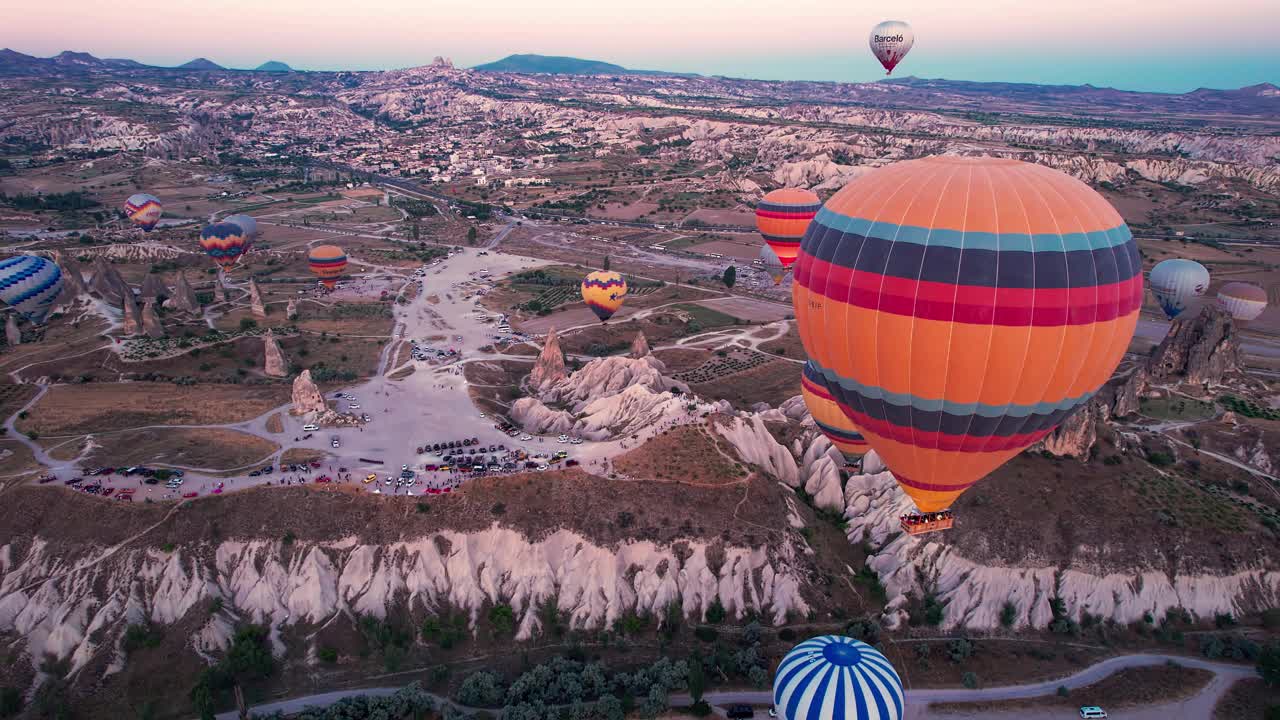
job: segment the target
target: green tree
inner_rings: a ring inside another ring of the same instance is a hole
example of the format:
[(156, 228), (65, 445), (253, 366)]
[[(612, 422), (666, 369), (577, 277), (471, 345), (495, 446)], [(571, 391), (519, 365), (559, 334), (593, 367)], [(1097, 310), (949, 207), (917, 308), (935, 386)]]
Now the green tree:
[(731, 265), (725, 269), (721, 278), (724, 285), (728, 288), (732, 288), (736, 282), (736, 267)]
[(469, 244), (474, 246), (476, 243), (478, 232), (477, 234), (477, 230), (474, 226), (468, 227), (467, 236), (467, 241)]
[(707, 685), (707, 679), (703, 668), (703, 664), (700, 656), (695, 655), (688, 661), (689, 669), (687, 680), (689, 696), (695, 704), (701, 701)]
[(603, 265), (602, 263), (603, 270), (608, 271), (610, 270), (610, 255), (605, 255), (603, 259)]
[(1268, 686), (1273, 687), (1280, 686), (1280, 644), (1273, 643), (1262, 650), (1257, 660), (1256, 671)]

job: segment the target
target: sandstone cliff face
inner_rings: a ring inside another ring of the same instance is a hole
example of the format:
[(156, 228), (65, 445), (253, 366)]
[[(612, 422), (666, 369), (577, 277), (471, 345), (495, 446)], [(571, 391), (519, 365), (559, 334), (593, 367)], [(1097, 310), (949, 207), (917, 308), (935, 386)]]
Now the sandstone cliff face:
[(122, 332), (126, 335), (137, 335), (143, 333), (142, 320), (141, 315), (135, 299), (131, 291), (127, 291), (121, 298), (120, 302), (122, 311)]
[(323, 395), (314, 382), (308, 369), (304, 369), (294, 381), (292, 388), (292, 403), (291, 414), (298, 415), (313, 413), (325, 413), (328, 409)]
[(540, 354), (529, 377), (529, 385), (536, 391), (563, 380), (567, 377), (567, 372), (564, 358), (554, 327), (548, 331)]
[(180, 272), (178, 278), (173, 296), (168, 300), (168, 306), (181, 311), (192, 313), (198, 313), (200, 310), (200, 305), (192, 288), (187, 279), (185, 272)]
[(264, 373), (270, 377), (283, 377), (287, 375), (288, 365), (284, 357), (281, 347), (272, 333), (269, 329), (263, 337), (264, 351)]
[(84, 280), (81, 268), (78, 262), (70, 258), (59, 258), (59, 264), (63, 273), (63, 278), (64, 291), (72, 297), (77, 297), (88, 293), (88, 288)]
[(155, 298), (147, 300), (142, 309), (141, 314), (141, 329), (143, 333), (152, 338), (157, 338), (164, 337), (166, 334), (162, 323), (155, 309)]
[[(540, 627), (538, 606), (555, 600), (574, 628), (606, 628), (626, 612), (659, 614), (673, 601), (689, 616), (701, 618), (716, 599), (735, 618), (752, 610), (780, 624), (790, 612), (804, 617), (808, 610), (786, 546), (776, 555), (762, 548), (725, 547), (721, 564), (708, 559), (708, 543), (689, 541), (684, 549), (635, 540), (613, 548), (602, 547), (573, 532), (561, 530), (537, 541), (496, 525), (487, 530), (468, 533), (449, 531), (386, 545), (366, 545), (352, 538), (283, 549), (278, 540), (240, 540), (182, 546), (170, 553), (125, 547), (97, 564), (81, 567), (37, 536), (26, 547), (0, 546), (0, 630), (21, 635), (33, 666), (47, 654), (70, 659), (73, 674), (102, 652), (118, 658), (118, 641), (129, 624), (149, 622), (167, 626), (198, 613), (205, 625), (195, 633), (196, 648), (205, 652), (228, 646), (235, 617), (277, 628), (300, 623), (316, 626), (340, 614), (386, 616), (393, 608), (420, 605), (429, 609), (462, 609), (474, 620), (485, 606), (505, 601), (517, 613), (519, 641), (530, 638)], [(222, 598), (224, 610), (205, 620), (212, 599)], [(277, 653), (285, 650), (279, 635), (272, 633)]]
[(258, 285), (252, 278), (248, 281), (249, 295), (249, 300), (252, 314), (259, 318), (266, 318), (266, 311)]
[[(93, 277), (90, 283), (90, 290), (103, 299), (111, 303), (119, 303), (123, 297), (122, 288), (128, 290), (128, 286), (115, 268), (100, 254), (95, 260)], [(132, 296), (131, 290), (128, 294)]]
[(145, 299), (157, 299), (169, 296), (170, 292), (158, 274), (148, 273), (141, 284), (139, 292), (139, 296)]
[(1240, 371), (1242, 364), (1240, 345), (1234, 331), (1234, 325), (1228, 313), (1215, 305), (1206, 305), (1199, 313), (1189, 319), (1173, 321), (1168, 335), (1152, 353), (1148, 366), (1152, 379), (1158, 381), (1177, 380), (1195, 384), (1219, 384), (1227, 374)]
[(636, 335), (631, 345), (630, 352), (630, 356), (635, 359), (642, 358), (651, 354), (651, 350), (646, 337), (642, 331), (636, 333)]

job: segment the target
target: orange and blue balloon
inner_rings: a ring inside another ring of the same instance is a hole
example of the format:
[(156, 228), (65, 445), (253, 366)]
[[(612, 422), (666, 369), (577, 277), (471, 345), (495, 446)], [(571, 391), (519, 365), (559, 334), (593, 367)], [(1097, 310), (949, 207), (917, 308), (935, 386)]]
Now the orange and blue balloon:
[(825, 379), (815, 364), (807, 361), (802, 372), (801, 384), (802, 396), (811, 416), (819, 430), (843, 456), (847, 463), (852, 463), (866, 454), (869, 448), (866, 440), (852, 421), (846, 416), (829, 390)]
[(784, 270), (790, 267), (795, 261), (802, 237), (821, 206), (819, 197), (809, 190), (793, 188), (783, 188), (768, 192), (757, 206), (755, 214), (757, 228), (770, 249), (774, 251)]
[(335, 287), (337, 278), (341, 276), (345, 270), (348, 263), (346, 253), (340, 248), (333, 245), (321, 245), (313, 248), (309, 253), (308, 260), (311, 271), (320, 278), (320, 283), (331, 290)]
[(990, 157), (931, 157), (887, 165), (852, 181), (826, 203), (805, 235), (794, 271), (793, 301), (803, 345), (836, 401), (923, 513), (946, 509), (964, 490), (1046, 435), (1083, 404), (1111, 377), (1132, 339), (1143, 297), (1143, 269), (1135, 241), (1120, 215), (1100, 194), (1066, 174), (1043, 166)]

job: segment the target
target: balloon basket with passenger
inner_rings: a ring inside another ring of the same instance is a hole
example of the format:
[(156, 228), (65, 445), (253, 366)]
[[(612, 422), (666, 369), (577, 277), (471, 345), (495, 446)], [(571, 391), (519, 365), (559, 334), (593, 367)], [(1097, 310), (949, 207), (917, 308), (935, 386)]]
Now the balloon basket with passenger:
[(900, 516), (900, 524), (903, 531), (910, 535), (919, 535), (927, 533), (952, 529), (954, 522), (953, 513), (949, 510), (927, 513), (910, 513)]

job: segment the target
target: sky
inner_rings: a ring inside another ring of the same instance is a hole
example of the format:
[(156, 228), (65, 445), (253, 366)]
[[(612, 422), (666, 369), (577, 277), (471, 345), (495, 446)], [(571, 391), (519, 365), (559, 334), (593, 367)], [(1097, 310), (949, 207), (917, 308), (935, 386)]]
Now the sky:
[(884, 76), (866, 46), (870, 28), (885, 19), (904, 20), (915, 29), (916, 45), (894, 74), (965, 80), (1079, 84), (1179, 93), (1200, 87), (1233, 88), (1264, 82), (1280, 83), (1280, 45), (1273, 36), (1280, 23), (1280, 2), (1269, 0), (900, 0), (875, 3), (828, 0), (488, 0), (134, 0), (122, 5), (90, 0), (0, 0), (0, 46), (43, 57), (68, 49), (171, 66), (202, 56), (228, 67), (253, 67), (267, 60), (279, 60), (301, 70), (386, 69), (423, 65), (439, 54), (469, 67), (514, 53), (562, 55), (613, 62), (627, 67), (766, 79), (870, 81)]

